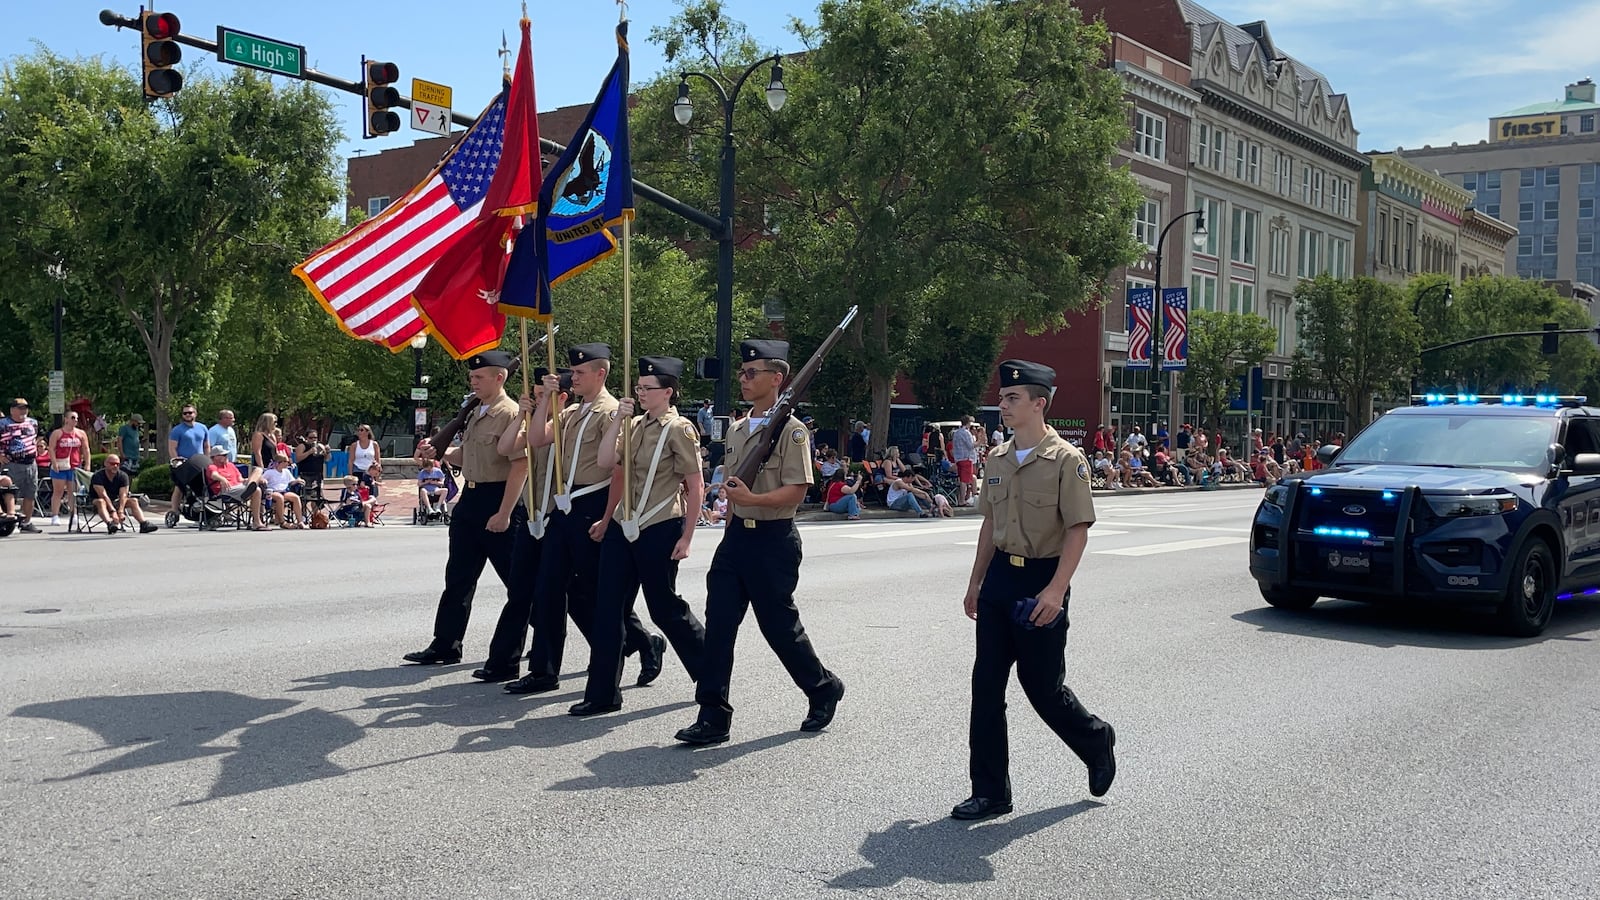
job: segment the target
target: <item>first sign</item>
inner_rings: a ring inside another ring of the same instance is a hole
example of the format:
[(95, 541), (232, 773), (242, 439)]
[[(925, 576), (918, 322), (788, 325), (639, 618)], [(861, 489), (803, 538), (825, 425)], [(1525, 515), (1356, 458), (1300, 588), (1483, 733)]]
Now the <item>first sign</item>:
[(217, 31), (217, 58), (223, 62), (257, 69), (271, 73), (297, 78), (304, 77), (305, 47), (218, 26)]

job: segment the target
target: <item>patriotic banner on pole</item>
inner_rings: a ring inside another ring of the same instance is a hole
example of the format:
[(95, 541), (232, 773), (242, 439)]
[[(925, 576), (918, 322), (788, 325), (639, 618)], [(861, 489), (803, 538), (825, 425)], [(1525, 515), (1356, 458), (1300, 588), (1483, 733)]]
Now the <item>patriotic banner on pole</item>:
[(1151, 365), (1152, 334), (1154, 310), (1154, 288), (1139, 288), (1130, 286), (1127, 290), (1128, 342), (1126, 369), (1148, 369)]
[(429, 270), (476, 222), (502, 149), (507, 93), (503, 90), (421, 184), (375, 217), (362, 223), (337, 241), (319, 250), (293, 270), (345, 332), (356, 338), (381, 343), (397, 352), (425, 326), (411, 302), (411, 294)]
[(533, 233), (520, 239), (511, 253), (499, 306), (505, 314), (547, 320), (551, 315), (550, 288), (582, 272), (616, 251), (618, 243), (609, 228), (634, 215), (628, 116), (629, 63), (626, 20), (616, 27), (618, 56), (586, 118), (563, 153), (544, 177), (538, 204), (538, 220)]
[(1163, 340), (1162, 344), (1163, 370), (1182, 370), (1187, 368), (1187, 332), (1188, 288), (1163, 288)]

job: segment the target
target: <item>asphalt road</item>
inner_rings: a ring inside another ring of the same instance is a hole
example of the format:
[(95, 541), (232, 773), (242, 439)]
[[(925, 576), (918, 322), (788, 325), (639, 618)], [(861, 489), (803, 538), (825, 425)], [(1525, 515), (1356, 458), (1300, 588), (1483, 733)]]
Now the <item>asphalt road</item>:
[[(1119, 779), (1103, 802), (1088, 798), (1083, 766), (1042, 726), (1013, 685), (1011, 735), (1016, 813), (972, 826), (944, 818), (967, 793), (965, 735), (972, 627), (959, 610), (978, 525), (977, 519), (806, 525), (800, 606), (821, 656), (850, 686), (833, 727), (818, 736), (796, 731), (806, 705), (747, 620), (734, 684), (735, 738), (721, 747), (689, 751), (670, 737), (693, 718), (691, 685), (673, 659), (656, 686), (626, 689), (623, 712), (584, 721), (564, 715), (579, 695), (586, 648), (574, 633), (561, 692), (517, 699), (466, 677), (485, 649), (502, 590), (487, 575), (461, 667), (399, 667), (400, 653), (425, 645), (442, 576), (444, 530), (431, 528), (97, 537), (13, 537), (0, 542), (0, 893), (15, 897), (815, 897), (853, 893), (889, 897), (1596, 897), (1599, 881), (1600, 603), (1564, 603), (1543, 640), (1499, 638), (1477, 619), (1443, 611), (1395, 611), (1327, 601), (1303, 615), (1265, 609), (1244, 569), (1244, 539), (1255, 492), (1105, 497), (1072, 603), (1068, 678), (1088, 706), (1118, 727)], [(702, 532), (680, 583), (698, 608), (716, 531)]]

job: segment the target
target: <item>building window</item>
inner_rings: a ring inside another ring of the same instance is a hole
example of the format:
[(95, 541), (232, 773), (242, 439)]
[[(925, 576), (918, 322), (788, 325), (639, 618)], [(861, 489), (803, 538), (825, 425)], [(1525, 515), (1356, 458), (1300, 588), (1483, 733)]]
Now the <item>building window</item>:
[(1462, 178), (1462, 187), (1466, 190), (1476, 192), (1478, 188), (1478, 178), (1476, 173), (1466, 173)]
[(1498, 219), (1500, 214), (1500, 208), (1499, 204), (1488, 204), (1483, 209), (1484, 213), (1489, 217)]
[(1290, 269), (1290, 265), (1292, 234), (1288, 228), (1274, 228), (1271, 232), (1270, 264), (1268, 269), (1273, 275), (1288, 276)]
[(1525, 188), (1531, 188), (1535, 186), (1535, 170), (1530, 168), (1525, 168), (1520, 171), (1520, 187)]
[(1301, 195), (1302, 204), (1310, 205), (1311, 201), (1311, 166), (1302, 164)]
[(1219, 234), (1223, 220), (1223, 204), (1219, 200), (1203, 197), (1197, 197), (1198, 205), (1200, 209), (1204, 210), (1204, 218), (1207, 225), (1207, 235), (1204, 243), (1196, 252), (1209, 256), (1216, 257), (1219, 252)]
[(1219, 172), (1223, 171), (1226, 140), (1226, 132), (1219, 128), (1213, 128), (1211, 139), (1209, 168)]
[(1259, 213), (1234, 206), (1232, 213), (1231, 248), (1230, 257), (1232, 261), (1253, 266), (1257, 264), (1256, 247), (1256, 238)]
[(1163, 118), (1149, 114), (1141, 110), (1135, 110), (1135, 132), (1134, 147), (1135, 153), (1160, 161), (1165, 161), (1166, 122)]
[(1392, 217), (1390, 257), (1392, 265), (1398, 269), (1401, 265), (1402, 258), (1401, 241), (1401, 218), (1397, 215)]
[(1545, 186), (1558, 186), (1560, 182), (1559, 174), (1561, 170), (1557, 167), (1547, 167), (1543, 170), (1544, 174), (1544, 182)]
[(1518, 222), (1530, 222), (1534, 221), (1534, 203), (1531, 201), (1524, 201), (1519, 203), (1519, 211)]
[(1518, 257), (1529, 257), (1533, 255), (1533, 236), (1520, 236), (1518, 239)]
[(1261, 183), (1261, 146), (1253, 142), (1249, 148), (1249, 154), (1248, 171), (1250, 183), (1258, 185)]
[(1412, 273), (1416, 272), (1415, 261), (1415, 224), (1408, 221), (1405, 225), (1405, 244), (1404, 248), (1405, 260), (1405, 272)]
[(1350, 241), (1340, 238), (1330, 238), (1328, 242), (1328, 270), (1335, 278), (1348, 278), (1351, 273)]
[(1387, 215), (1379, 215), (1378, 220), (1379, 232), (1377, 244), (1378, 258), (1379, 264), (1389, 265), (1389, 254), (1388, 250), (1389, 240), (1389, 219)]
[(1553, 234), (1542, 235), (1541, 246), (1541, 254), (1547, 256), (1555, 256), (1558, 252), (1558, 236)]
[(1577, 245), (1577, 252), (1580, 254), (1588, 254), (1594, 252), (1594, 233), (1578, 234)]
[(1254, 313), (1254, 305), (1255, 285), (1243, 282), (1234, 281), (1229, 284), (1229, 311), (1236, 313)]
[(368, 218), (375, 217), (390, 205), (390, 198), (386, 196), (368, 198), (367, 204), (367, 214)]
[(1297, 274), (1304, 278), (1314, 278), (1321, 270), (1321, 233), (1303, 227), (1300, 231), (1300, 242)]
[(1580, 198), (1579, 203), (1579, 218), (1584, 219), (1590, 219), (1594, 218), (1594, 198)]
[(1292, 179), (1293, 159), (1280, 151), (1275, 151), (1274, 160), (1274, 173), (1278, 194), (1286, 197), (1290, 195)]
[(1215, 276), (1200, 274), (1191, 274), (1191, 295), (1190, 299), (1191, 309), (1197, 308), (1212, 311), (1217, 311), (1217, 280)]
[(1580, 168), (1580, 183), (1587, 184), (1591, 184), (1595, 182), (1596, 178), (1596, 165), (1592, 163), (1585, 163)]
[(1499, 170), (1493, 170), (1486, 173), (1483, 186), (1485, 190), (1499, 190), (1501, 186), (1501, 174)]
[(1579, 117), (1580, 126), (1579, 129), (1580, 133), (1591, 133), (1595, 131), (1595, 114), (1586, 114)]
[(1324, 173), (1322, 169), (1313, 170), (1312, 177), (1312, 194), (1311, 205), (1319, 209), (1324, 208)]
[(1138, 206), (1134, 223), (1133, 232), (1134, 236), (1152, 250), (1156, 249), (1160, 227), (1161, 207), (1160, 201), (1147, 199)]
[(1191, 157), (1192, 164), (1198, 166), (1204, 166), (1207, 158), (1210, 127), (1208, 123), (1201, 122), (1194, 125), (1194, 147)]
[(1339, 207), (1338, 211), (1340, 215), (1346, 218), (1351, 217), (1351, 198), (1353, 187), (1352, 182), (1348, 179), (1341, 179), (1339, 183)]
[(1559, 200), (1545, 200), (1543, 208), (1543, 219), (1546, 221), (1556, 221), (1559, 217)]

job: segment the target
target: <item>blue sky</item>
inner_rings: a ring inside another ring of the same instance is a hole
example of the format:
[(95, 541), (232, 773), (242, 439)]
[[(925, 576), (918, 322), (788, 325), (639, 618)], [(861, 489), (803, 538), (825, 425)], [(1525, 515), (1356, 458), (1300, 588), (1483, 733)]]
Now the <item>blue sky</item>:
[[(1208, 8), (1238, 24), (1265, 18), (1279, 47), (1329, 76), (1335, 90), (1349, 93), (1361, 150), (1471, 142), (1486, 138), (1488, 116), (1534, 102), (1560, 99), (1563, 84), (1588, 76), (1600, 77), (1600, 0), (1209, 0)], [(213, 37), (218, 23), (304, 45), (313, 68), (355, 79), (362, 53), (399, 64), (405, 93), (413, 76), (451, 85), (457, 109), (476, 113), (498, 88), (500, 65), (496, 53), (503, 30), (515, 49), (519, 4), (510, 0), (457, 0), (453, 3), (274, 0), (249, 4), (218, 0), (178, 0), (158, 8), (179, 14), (186, 33)], [(590, 101), (614, 56), (610, 32), (618, 13), (613, 0), (531, 0), (536, 86), (540, 109)], [(100, 26), (97, 13), (107, 5), (128, 16), (137, 10), (125, 0), (53, 0), (6, 10), (10, 26), (0, 37), (0, 59), (31, 51), (34, 40), (63, 55), (101, 55), (134, 67), (139, 55), (137, 33)], [(814, 21), (815, 0), (724, 0), (730, 15), (745, 22), (760, 43), (774, 50), (799, 48), (787, 27), (791, 16)], [(677, 9), (670, 0), (634, 0), (630, 5), (634, 80), (645, 80), (665, 66), (658, 48), (646, 39), (651, 27), (665, 22)], [(360, 141), (359, 100), (351, 94), (336, 94), (349, 140), (344, 152), (403, 144), (426, 135), (407, 130), (386, 140)], [(186, 63), (205, 55), (186, 46)]]

